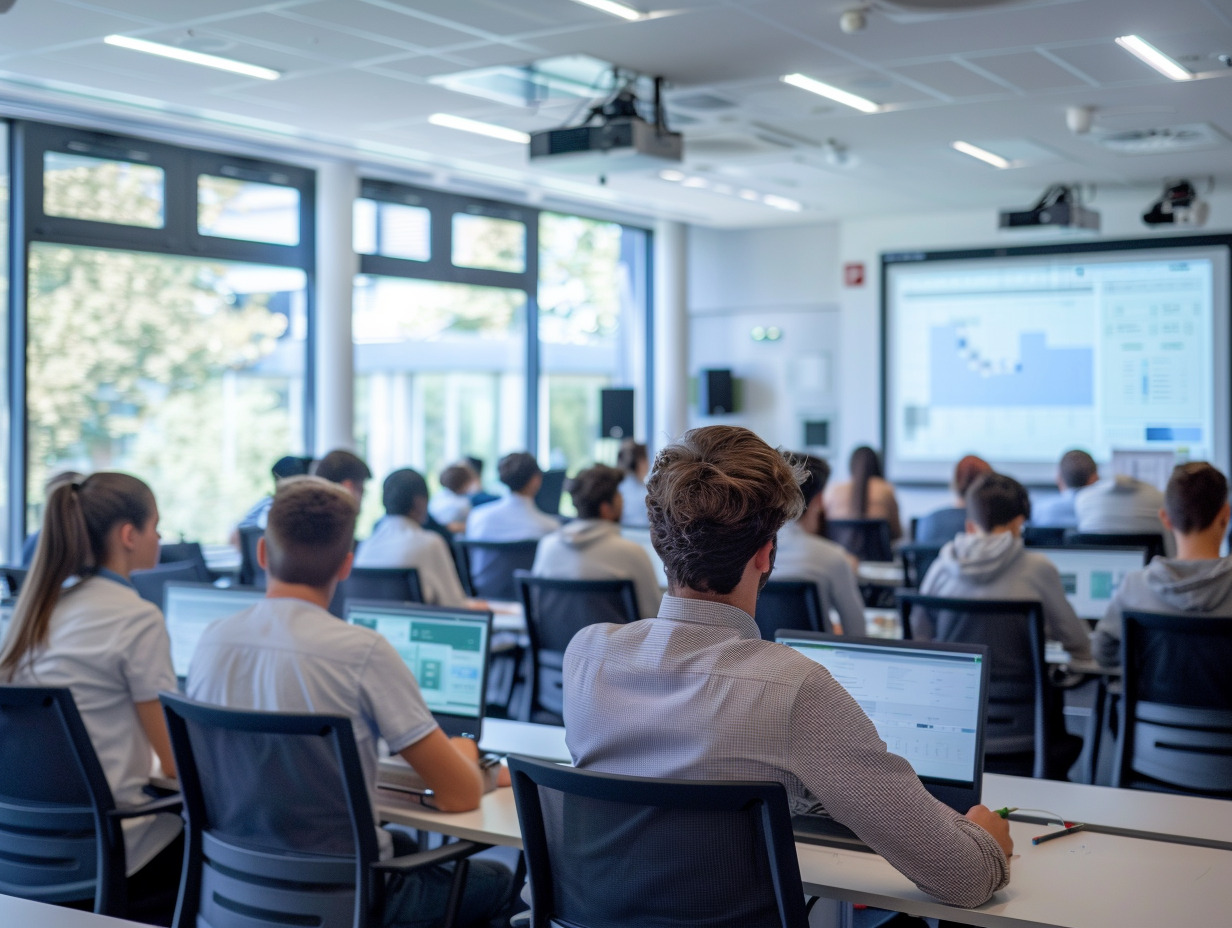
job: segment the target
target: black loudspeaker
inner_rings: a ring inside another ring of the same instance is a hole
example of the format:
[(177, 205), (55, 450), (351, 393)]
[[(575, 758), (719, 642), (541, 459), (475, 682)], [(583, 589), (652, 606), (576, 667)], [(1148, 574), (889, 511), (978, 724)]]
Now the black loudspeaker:
[(700, 371), (698, 385), (699, 410), (701, 414), (711, 416), (728, 414), (735, 411), (732, 372), (728, 369), (708, 369)]
[(634, 388), (606, 388), (601, 390), (601, 411), (600, 438), (624, 439), (634, 436)]

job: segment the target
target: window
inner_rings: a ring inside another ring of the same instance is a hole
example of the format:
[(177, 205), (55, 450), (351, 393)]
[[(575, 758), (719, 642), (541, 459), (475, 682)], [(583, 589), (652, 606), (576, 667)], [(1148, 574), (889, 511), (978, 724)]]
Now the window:
[(256, 242), (290, 245), (299, 244), (300, 200), (299, 191), (292, 187), (202, 174), (198, 179), (198, 230), (200, 234)]
[(45, 215), (161, 229), (164, 225), (164, 170), (159, 166), (47, 150), (43, 158), (43, 211)]
[(452, 252), (452, 261), (455, 266), (521, 273), (526, 270), (526, 225), (518, 221), (465, 213), (456, 213), (452, 220), (453, 241)]
[(395, 203), (385, 203), (370, 199), (361, 198), (355, 201), (353, 224), (354, 230), (354, 249), (358, 254), (377, 255), (419, 261), (428, 261), (431, 256), (431, 212), (426, 208)]

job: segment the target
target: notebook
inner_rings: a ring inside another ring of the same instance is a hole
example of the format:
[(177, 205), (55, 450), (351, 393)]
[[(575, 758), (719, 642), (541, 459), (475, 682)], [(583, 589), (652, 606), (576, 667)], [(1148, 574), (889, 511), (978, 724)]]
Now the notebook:
[[(784, 629), (776, 634), (776, 640), (827, 668), (867, 714), (891, 752), (906, 758), (930, 794), (962, 814), (981, 801), (989, 669), (986, 647), (977, 645), (880, 640)], [(868, 850), (851, 831), (823, 814), (793, 815), (793, 824), (798, 840)]]
[(173, 581), (165, 585), (163, 595), (163, 610), (171, 643), (172, 661), (175, 674), (182, 682), (187, 676), (193, 654), (204, 631), (211, 623), (246, 609), (264, 598), (264, 591), (250, 587), (217, 588), (211, 584)]
[(1058, 568), (1067, 598), (1078, 617), (1090, 621), (1097, 621), (1105, 615), (1109, 602), (1127, 573), (1143, 568), (1147, 561), (1147, 549), (1142, 547), (1094, 547), (1070, 546), (1066, 547), (1040, 547), (1031, 549), (1044, 555)]

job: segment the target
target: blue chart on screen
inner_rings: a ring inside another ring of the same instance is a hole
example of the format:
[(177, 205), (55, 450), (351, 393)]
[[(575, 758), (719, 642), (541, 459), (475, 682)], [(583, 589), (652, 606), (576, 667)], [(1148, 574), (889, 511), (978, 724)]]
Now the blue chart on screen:
[(1022, 331), (1017, 334), (1017, 359), (984, 357), (973, 347), (964, 329), (956, 324), (930, 328), (930, 383), (931, 405), (935, 407), (1090, 406), (1094, 403), (1094, 353), (1091, 347), (1050, 347), (1046, 333), (1039, 331)]

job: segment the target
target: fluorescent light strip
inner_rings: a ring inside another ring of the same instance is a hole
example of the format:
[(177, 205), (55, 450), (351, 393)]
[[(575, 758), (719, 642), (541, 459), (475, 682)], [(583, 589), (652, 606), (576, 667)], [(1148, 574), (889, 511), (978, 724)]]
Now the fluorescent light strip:
[(608, 0), (573, 0), (576, 2), (629, 21), (641, 20), (645, 14), (626, 5)]
[(773, 194), (761, 194), (752, 189), (746, 188), (737, 190), (729, 184), (711, 181), (703, 177), (687, 175), (683, 172), (671, 168), (659, 172), (659, 178), (667, 182), (678, 183), (683, 187), (694, 189), (705, 189), (720, 195), (734, 197), (751, 202), (756, 202), (784, 211), (799, 212), (803, 210), (803, 205), (795, 200)]
[(1176, 81), (1183, 81), (1192, 79), (1194, 74), (1147, 42), (1135, 34), (1116, 38), (1114, 42), (1144, 62), (1170, 79)]
[(1012, 167), (1012, 162), (1001, 156), (967, 142), (959, 140), (951, 143), (951, 147), (957, 151), (979, 160), (999, 169), (1006, 169)]
[(819, 95), (868, 114), (876, 113), (883, 109), (880, 105), (864, 98), (816, 80), (800, 73), (793, 73), (781, 77), (782, 82)]
[(212, 55), (126, 36), (113, 34), (105, 37), (104, 42), (110, 45), (230, 72), (265, 80), (276, 80), (281, 76), (281, 72), (273, 69)]
[(434, 125), (472, 133), (506, 141), (523, 144), (528, 144), (530, 140), (529, 134), (521, 131), (501, 126), (444, 113), (436, 113), (428, 116), (428, 122)]
[(766, 205), (781, 210), (793, 212), (800, 212), (803, 208), (802, 204), (795, 200), (777, 195), (767, 194), (762, 197), (762, 202)]

